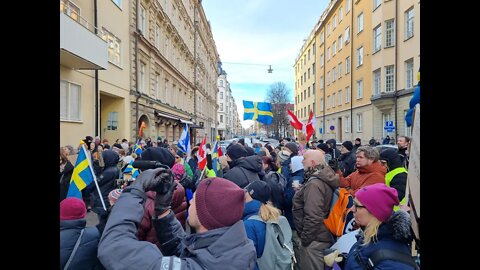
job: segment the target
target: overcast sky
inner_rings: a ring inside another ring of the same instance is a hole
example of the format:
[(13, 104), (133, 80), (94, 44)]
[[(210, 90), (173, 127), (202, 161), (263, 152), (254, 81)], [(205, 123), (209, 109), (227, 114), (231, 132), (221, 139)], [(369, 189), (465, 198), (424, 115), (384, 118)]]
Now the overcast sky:
[[(284, 82), (290, 90), (290, 101), (293, 102), (294, 78), (294, 71), (293, 66), (303, 43), (310, 33), (329, 2), (329, 0), (203, 0), (202, 4), (207, 17), (210, 22), (217, 49), (233, 93), (241, 119), (243, 121), (243, 107), (242, 100), (255, 101), (265, 101), (266, 93), (271, 84), (278, 81)], [(241, 124), (245, 127), (251, 125), (254, 121), (246, 121)], [(273, 70), (272, 74), (267, 72), (270, 64)]]

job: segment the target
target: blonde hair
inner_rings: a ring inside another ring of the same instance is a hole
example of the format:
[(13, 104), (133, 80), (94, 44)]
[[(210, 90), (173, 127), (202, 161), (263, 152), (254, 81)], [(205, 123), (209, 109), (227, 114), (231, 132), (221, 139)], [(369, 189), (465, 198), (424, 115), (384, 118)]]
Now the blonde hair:
[(264, 221), (273, 220), (277, 220), (280, 215), (280, 210), (273, 206), (271, 202), (269, 200), (266, 205), (262, 203), (262, 204), (259, 211), (259, 215)]
[(364, 232), (364, 238), (362, 246), (363, 245), (368, 245), (371, 241), (375, 242), (377, 241), (377, 237), (379, 226), (383, 223), (374, 216), (372, 214), (372, 218), (370, 221), (367, 225)]

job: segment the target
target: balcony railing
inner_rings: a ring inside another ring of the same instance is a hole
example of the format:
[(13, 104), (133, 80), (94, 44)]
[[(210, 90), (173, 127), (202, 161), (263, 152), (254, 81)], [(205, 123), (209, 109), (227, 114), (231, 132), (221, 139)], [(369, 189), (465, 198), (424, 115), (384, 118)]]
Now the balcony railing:
[[(77, 22), (91, 32), (99, 36), (101, 35), (96, 34), (96, 30), (98, 30), (94, 25), (90, 23), (84, 18), (79, 14), (80, 9), (73, 3), (67, 0), (60, 0), (60, 12), (63, 13), (72, 19)], [(97, 31), (97, 33), (101, 33), (99, 32)]]

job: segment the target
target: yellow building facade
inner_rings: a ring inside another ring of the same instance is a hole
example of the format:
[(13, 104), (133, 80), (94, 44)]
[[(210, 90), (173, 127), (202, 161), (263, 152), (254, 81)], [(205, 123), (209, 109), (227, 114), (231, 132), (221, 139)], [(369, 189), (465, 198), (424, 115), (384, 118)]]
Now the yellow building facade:
[(130, 126), (128, 120), (130, 112), (129, 101), (129, 35), (128, 28), (129, 6), (121, 1), (98, 1), (96, 7), (94, 2), (88, 1), (60, 0), (60, 145), (71, 145), (77, 147), (81, 139), (88, 135), (108, 139), (112, 145), (116, 139), (129, 138)]

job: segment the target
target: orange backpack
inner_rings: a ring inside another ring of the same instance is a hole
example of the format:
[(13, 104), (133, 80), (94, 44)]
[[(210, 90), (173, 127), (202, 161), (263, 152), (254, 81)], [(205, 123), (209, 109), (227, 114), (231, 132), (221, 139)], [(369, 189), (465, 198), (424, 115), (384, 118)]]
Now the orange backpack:
[(338, 188), (334, 190), (331, 202), (330, 203), (330, 210), (328, 216), (324, 219), (324, 223), (329, 230), (334, 236), (338, 237), (342, 235), (346, 232), (347, 226), (353, 218), (353, 213), (351, 209), (353, 205), (353, 198), (345, 188)]

